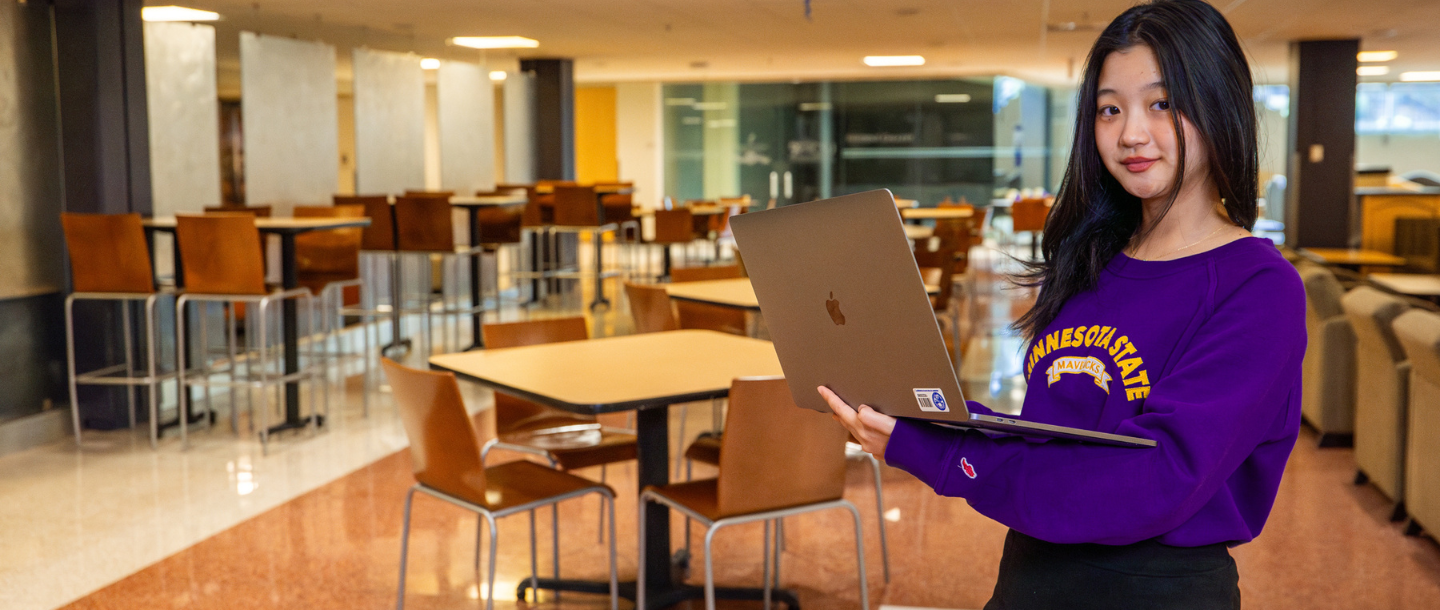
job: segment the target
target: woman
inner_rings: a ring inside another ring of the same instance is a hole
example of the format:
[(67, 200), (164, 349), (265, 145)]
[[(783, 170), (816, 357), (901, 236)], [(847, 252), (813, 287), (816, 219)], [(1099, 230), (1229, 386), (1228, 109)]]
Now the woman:
[(1248, 235), (1256, 217), (1257, 147), (1249, 68), (1233, 31), (1218, 11), (1198, 0), (1156, 0), (1127, 10), (1106, 28), (1091, 51), (1082, 83), (1073, 154), (1045, 231), (1044, 259), (1023, 279), (1041, 288), (1036, 305), (1015, 324), (1031, 342), (1024, 353), (1028, 389), (1022, 412), (1024, 419), (1156, 439), (1158, 448), (1140, 449), (982, 434), (891, 418), (862, 405), (855, 411), (826, 388), (819, 389), (839, 419), (868, 451), (919, 477), (942, 495), (964, 497), (976, 510), (1010, 527), (989, 609), (1068, 608), (1239, 608), (1238, 574), (1227, 547), (1254, 539), (1265, 523), (1299, 426), (1301, 362), (1305, 344), (1303, 289), (1296, 273), (1268, 241)]

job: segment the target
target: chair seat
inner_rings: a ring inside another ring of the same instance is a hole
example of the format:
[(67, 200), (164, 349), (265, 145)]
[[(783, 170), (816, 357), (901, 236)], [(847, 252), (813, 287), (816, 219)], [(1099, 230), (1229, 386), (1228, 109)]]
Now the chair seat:
[(707, 479), (678, 483), (662, 486), (647, 486), (645, 491), (651, 491), (687, 508), (712, 521), (722, 518), (718, 510), (718, 478)]
[(716, 466), (719, 465), (721, 445), (721, 436), (712, 434), (702, 434), (688, 447), (685, 453), (686, 458), (693, 461)]
[(590, 488), (601, 487), (610, 490), (609, 486), (535, 463), (522, 460), (485, 468), (485, 490), (483, 494), (471, 486), (461, 490), (438, 489), (443, 492), (494, 511), (498, 511)]
[(630, 433), (611, 430), (602, 428), (600, 442), (590, 446), (566, 449), (548, 449), (563, 470), (572, 470), (637, 459), (638, 451), (636, 436)]

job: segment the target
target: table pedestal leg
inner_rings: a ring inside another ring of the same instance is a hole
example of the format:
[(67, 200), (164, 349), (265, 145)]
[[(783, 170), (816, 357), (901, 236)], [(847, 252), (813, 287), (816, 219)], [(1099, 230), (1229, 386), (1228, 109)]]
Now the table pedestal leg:
[[(296, 298), (287, 298), (282, 300), (284, 359), (283, 372), (288, 376), (299, 371), (298, 328), (298, 303)], [(285, 421), (269, 429), (270, 434), (292, 429), (302, 428), (307, 425), (310, 418), (302, 418), (300, 412), (299, 381), (290, 381), (285, 384)], [(286, 291), (298, 287), (298, 277), (296, 268), (295, 235), (291, 233), (281, 233), (282, 285)], [(323, 416), (317, 413), (312, 416), (317, 426), (323, 426)]]

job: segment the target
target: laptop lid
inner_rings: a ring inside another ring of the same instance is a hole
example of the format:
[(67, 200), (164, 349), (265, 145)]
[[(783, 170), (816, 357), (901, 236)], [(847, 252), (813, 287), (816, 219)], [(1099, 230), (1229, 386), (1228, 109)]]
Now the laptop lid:
[(943, 421), (965, 421), (968, 413), (937, 321), (890, 191), (877, 190), (732, 217), (734, 234), (796, 405), (826, 413), (830, 410), (815, 389), (826, 385), (851, 405), (867, 404), (888, 415)]

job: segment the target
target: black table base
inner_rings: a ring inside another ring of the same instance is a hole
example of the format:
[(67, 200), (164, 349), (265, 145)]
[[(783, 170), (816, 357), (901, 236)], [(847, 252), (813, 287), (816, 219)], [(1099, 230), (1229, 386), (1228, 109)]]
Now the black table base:
[[(647, 595), (647, 608), (638, 610), (656, 610), (676, 605), (689, 600), (704, 600), (704, 586), (680, 585), (650, 590)], [(609, 595), (609, 581), (560, 580), (540, 578), (534, 588), (545, 590), (588, 593), (603, 595)], [(729, 587), (715, 587), (715, 599), (758, 601), (764, 601), (763, 588)], [(771, 589), (771, 599), (775, 602), (784, 603), (789, 610), (800, 610), (800, 605), (794, 592), (784, 589)], [(633, 580), (619, 583), (619, 596), (633, 602), (636, 598), (636, 584)], [(517, 599), (525, 599), (526, 593), (532, 589), (531, 581), (527, 578), (517, 586)]]

